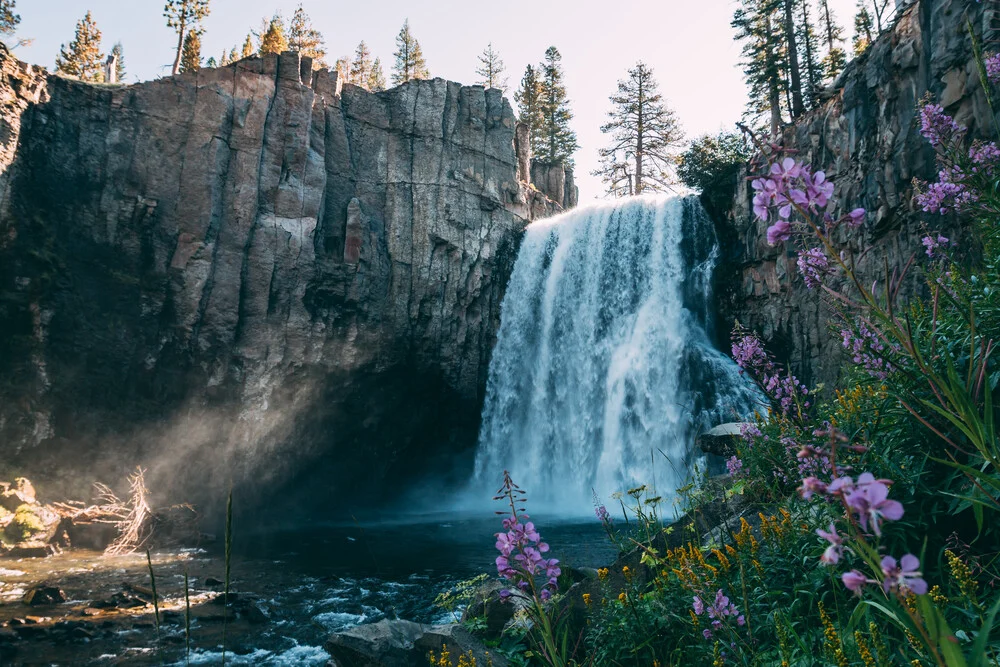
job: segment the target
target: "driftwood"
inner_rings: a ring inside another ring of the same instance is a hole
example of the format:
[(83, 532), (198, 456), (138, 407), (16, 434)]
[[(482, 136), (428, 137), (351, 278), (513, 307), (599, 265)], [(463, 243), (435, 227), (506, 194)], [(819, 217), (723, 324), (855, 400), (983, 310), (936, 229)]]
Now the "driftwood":
[(145, 485), (143, 468), (138, 468), (129, 478), (130, 495), (127, 501), (121, 499), (106, 485), (95, 482), (96, 496), (96, 503), (89, 505), (76, 501), (52, 504), (56, 511), (63, 517), (77, 525), (100, 524), (111, 524), (117, 529), (117, 536), (105, 550), (105, 555), (112, 556), (129, 554), (140, 550), (150, 538), (152, 533), (151, 521), (153, 513), (148, 502), (148, 490)]

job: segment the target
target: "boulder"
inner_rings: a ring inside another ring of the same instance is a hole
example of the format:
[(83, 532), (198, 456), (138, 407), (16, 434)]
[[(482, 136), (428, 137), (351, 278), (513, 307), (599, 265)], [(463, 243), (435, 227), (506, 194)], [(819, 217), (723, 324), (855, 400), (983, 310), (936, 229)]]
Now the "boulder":
[(746, 424), (739, 422), (733, 422), (719, 425), (698, 436), (695, 442), (702, 452), (728, 458), (736, 454), (736, 446), (742, 440), (741, 429)]
[(65, 602), (67, 598), (64, 592), (56, 586), (44, 583), (32, 587), (27, 590), (23, 597), (23, 602), (29, 606), (35, 606), (56, 604)]
[(0, 507), (12, 512), (22, 505), (34, 505), (36, 502), (36, 493), (34, 487), (27, 478), (16, 478), (13, 484), (7, 483), (0, 483)]
[(433, 626), (402, 620), (384, 620), (377, 623), (360, 626), (332, 635), (324, 647), (338, 667), (427, 667), (429, 651), (439, 655), (444, 647), (451, 655), (453, 663), (457, 664), (459, 655), (471, 653), (478, 665), (488, 665), (492, 662), (495, 667), (506, 667), (507, 663), (502, 656), (489, 653), (481, 643), (467, 630), (459, 624)]

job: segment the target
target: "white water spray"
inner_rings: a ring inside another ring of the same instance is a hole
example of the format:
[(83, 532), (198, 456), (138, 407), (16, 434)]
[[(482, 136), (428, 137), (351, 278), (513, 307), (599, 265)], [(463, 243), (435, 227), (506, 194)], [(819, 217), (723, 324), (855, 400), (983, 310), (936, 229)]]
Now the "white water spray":
[(593, 492), (604, 502), (611, 493), (647, 483), (666, 498), (685, 482), (694, 460), (693, 441), (696, 434), (718, 423), (739, 420), (752, 413), (755, 393), (730, 359), (714, 348), (710, 336), (713, 313), (711, 281), (718, 249), (714, 228), (696, 197), (639, 198), (581, 208), (528, 226), (501, 309), (501, 325), (491, 363), (476, 464), (477, 483), (491, 485), (506, 468), (531, 497), (554, 510), (575, 513), (588, 510)]

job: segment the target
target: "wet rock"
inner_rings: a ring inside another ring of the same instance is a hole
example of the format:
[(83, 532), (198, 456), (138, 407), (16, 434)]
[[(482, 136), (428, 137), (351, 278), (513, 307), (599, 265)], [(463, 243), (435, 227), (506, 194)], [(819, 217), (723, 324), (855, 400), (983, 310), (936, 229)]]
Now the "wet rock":
[(485, 648), (470, 632), (460, 625), (430, 626), (403, 620), (384, 620), (377, 623), (359, 626), (350, 630), (332, 635), (324, 646), (338, 667), (424, 667), (427, 663), (427, 655), (430, 650), (439, 654), (444, 646), (454, 656), (471, 652), (477, 664), (486, 665), (491, 662), (496, 667), (506, 667), (507, 663), (500, 655), (489, 655)]
[(4, 482), (0, 482), (0, 507), (12, 512), (22, 505), (32, 505), (36, 503), (36, 493), (34, 487), (28, 479), (24, 478), (16, 478), (13, 484)]
[(57, 553), (57, 548), (53, 545), (43, 542), (22, 542), (9, 547), (4, 551), (4, 555), (11, 558), (43, 558)]
[(214, 577), (206, 577), (203, 582), (205, 586), (211, 588), (216, 588), (224, 586), (224, 582)]
[(90, 640), (94, 638), (94, 634), (88, 630), (82, 627), (77, 627), (72, 630), (70, 634), (73, 639), (82, 640)]
[(31, 587), (27, 590), (23, 597), (23, 602), (30, 606), (48, 605), (61, 603), (66, 601), (66, 596), (64, 592), (57, 587), (46, 584), (42, 584)]
[(14, 630), (20, 638), (30, 640), (35, 640), (48, 637), (50, 634), (50, 629), (41, 625), (29, 624), (22, 625), (14, 626)]
[(499, 593), (504, 587), (499, 581), (488, 581), (477, 589), (471, 601), (463, 612), (462, 619), (463, 623), (472, 621), (476, 619), (483, 619), (485, 623), (484, 633), (487, 639), (495, 639), (500, 637), (504, 629), (524, 602), (516, 597), (505, 602), (500, 600)]
[(736, 454), (737, 444), (742, 440), (741, 431), (743, 423), (734, 422), (719, 425), (698, 436), (695, 443), (703, 452), (716, 455), (721, 457), (728, 458)]

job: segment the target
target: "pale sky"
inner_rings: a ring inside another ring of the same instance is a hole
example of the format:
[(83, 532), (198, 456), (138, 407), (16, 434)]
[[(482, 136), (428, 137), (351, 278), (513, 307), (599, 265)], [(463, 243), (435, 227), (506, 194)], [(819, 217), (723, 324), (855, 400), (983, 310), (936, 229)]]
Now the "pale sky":
[[(303, 0), (302, 5), (326, 39), (329, 62), (350, 53), (362, 38), (389, 69), (396, 35), (406, 17), (423, 49), (432, 76), (473, 84), (478, 55), (490, 41), (506, 63), (509, 78), (508, 97), (512, 96), (527, 64), (540, 62), (547, 47), (554, 44), (562, 53), (566, 85), (575, 117), (573, 123), (581, 148), (575, 157), (582, 202), (602, 194), (600, 181), (589, 173), (598, 166), (598, 150), (606, 141), (599, 128), (605, 121), (609, 97), (628, 68), (641, 59), (653, 68), (664, 96), (677, 113), (689, 138), (733, 125), (743, 110), (746, 92), (738, 62), (740, 49), (729, 26), (736, 0), (640, 0), (636, 2), (581, 0), (510, 0), (486, 3), (455, 0), (382, 0), (354, 2)], [(52, 68), (60, 45), (73, 39), (75, 24), (89, 9), (102, 32), (105, 53), (119, 40), (123, 43), (129, 82), (169, 75), (177, 39), (162, 17), (164, 0), (20, 0), (16, 8), (23, 20), (16, 37), (34, 39), (32, 46), (19, 48), (15, 54), (22, 60)], [(296, 0), (212, 0), (203, 38), (204, 56), (220, 57), (222, 50), (241, 45), (248, 31), (278, 10), (288, 19), (300, 2)], [(830, 0), (830, 5), (849, 37), (856, 0)]]

